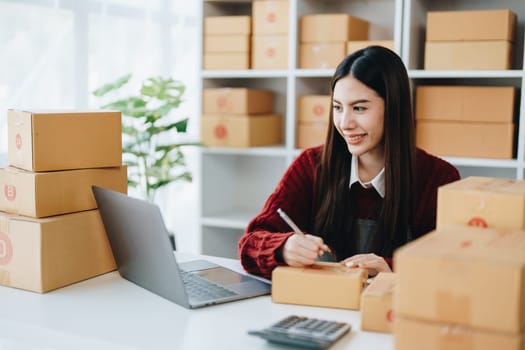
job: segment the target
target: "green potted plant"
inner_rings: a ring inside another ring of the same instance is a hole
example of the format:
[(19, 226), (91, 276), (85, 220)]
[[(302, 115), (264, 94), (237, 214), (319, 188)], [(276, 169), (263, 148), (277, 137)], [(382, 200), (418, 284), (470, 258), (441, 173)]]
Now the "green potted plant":
[(138, 188), (145, 199), (153, 202), (156, 194), (159, 189), (175, 181), (192, 181), (192, 176), (188, 169), (182, 147), (196, 144), (187, 142), (173, 142), (173, 138), (178, 139), (177, 135), (186, 133), (188, 118), (176, 120), (171, 116), (171, 112), (177, 109), (183, 100), (185, 86), (179, 81), (170, 78), (152, 77), (144, 80), (140, 89), (139, 94), (126, 97), (118, 97), (121, 88), (129, 82), (132, 75), (128, 74), (110, 83), (104, 85), (94, 91), (94, 96), (107, 98), (110, 94), (117, 95), (116, 99), (104, 104), (101, 108), (122, 111), (123, 151), (123, 161), (128, 167), (128, 186)]

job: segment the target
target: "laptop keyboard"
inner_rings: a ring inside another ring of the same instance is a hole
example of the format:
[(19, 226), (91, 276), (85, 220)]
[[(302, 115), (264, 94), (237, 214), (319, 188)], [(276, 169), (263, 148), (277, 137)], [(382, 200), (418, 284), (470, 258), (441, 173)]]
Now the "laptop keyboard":
[(237, 295), (239, 294), (212, 282), (197, 275), (193, 273), (181, 270), (183, 281), (186, 287), (186, 291), (192, 300), (197, 302), (202, 301), (213, 300)]

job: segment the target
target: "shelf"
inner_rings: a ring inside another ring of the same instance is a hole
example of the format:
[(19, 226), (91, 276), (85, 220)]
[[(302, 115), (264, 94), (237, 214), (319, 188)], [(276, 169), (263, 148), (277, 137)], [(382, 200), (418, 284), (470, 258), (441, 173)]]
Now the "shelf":
[(204, 216), (202, 219), (202, 225), (206, 226), (237, 229), (241, 229), (244, 230), (249, 222), (257, 213), (250, 211), (237, 210), (235, 211), (227, 212), (210, 216)]
[(479, 158), (471, 158), (451, 157), (447, 157), (443, 156), (442, 158), (451, 163), (457, 166), (470, 166), (492, 168), (518, 168), (519, 162), (514, 159), (512, 160)]
[(206, 70), (201, 72), (201, 77), (205, 79), (236, 78), (286, 78), (288, 75), (288, 71), (284, 70), (215, 70)]
[(331, 78), (332, 77), (334, 73), (334, 69), (298, 69), (294, 71), (294, 75), (297, 77), (327, 77)]
[[(525, 18), (525, 6), (523, 0), (504, 0), (500, 3), (475, 0), (382, 0), (378, 1), (360, 0), (288, 0), (290, 21), (288, 29), (288, 68), (275, 70), (201, 70), (198, 76), (203, 88), (226, 87), (242, 87), (271, 90), (275, 93), (274, 111), (283, 117), (283, 144), (277, 146), (249, 148), (201, 148), (201, 205), (200, 226), (202, 233), (204, 253), (235, 256), (238, 239), (251, 219), (256, 215), (276, 186), (290, 164), (304, 150), (296, 148), (296, 129), (298, 114), (298, 97), (306, 95), (330, 95), (330, 81), (336, 69), (303, 69), (298, 67), (300, 48), (300, 16), (319, 13), (349, 13), (368, 19), (372, 24), (370, 35), (371, 40), (393, 39), (397, 51), (407, 67), (410, 80), (413, 87), (424, 85), (448, 85), (511, 86), (517, 89), (515, 118), (517, 155), (515, 159), (494, 159), (439, 156), (458, 168), (462, 176), (482, 176), (523, 179), (525, 175), (525, 131), (522, 127), (525, 123), (525, 110), (522, 106), (525, 95), (523, 88), (525, 81), (523, 18)], [(426, 11), (434, 10), (497, 8), (511, 8), (518, 14), (518, 22), (513, 67), (522, 69), (500, 70), (423, 70), (426, 21)], [(252, 15), (251, 0), (209, 0), (204, 2), (203, 15)]]
[(523, 70), (499, 70), (495, 71), (491, 70), (474, 70), (470, 71), (460, 70), (456, 70), (452, 71), (448, 70), (409, 70), (408, 73), (410, 78), (414, 79), (429, 78), (495, 78), (499, 79), (512, 78), (521, 78), (525, 75)]
[(224, 148), (216, 147), (202, 148), (202, 152), (205, 154), (214, 154), (229, 155), (227, 154), (236, 155), (242, 155), (265, 156), (286, 156), (287, 152), (284, 146), (272, 146), (270, 147), (264, 147), (242, 148)]
[(213, 3), (223, 3), (227, 4), (232, 3), (232, 4), (237, 3), (249, 3), (253, 1), (251, 0), (204, 0), (204, 2)]

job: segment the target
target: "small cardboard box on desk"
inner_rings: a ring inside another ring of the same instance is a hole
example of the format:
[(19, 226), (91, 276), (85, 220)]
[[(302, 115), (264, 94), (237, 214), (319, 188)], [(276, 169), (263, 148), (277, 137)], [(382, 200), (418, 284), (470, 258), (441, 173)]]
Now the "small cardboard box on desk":
[(395, 251), (394, 256), (395, 271), (398, 277), (394, 300), (395, 310), (394, 335), (396, 349), (428, 349), (432, 350), (463, 349), (502, 349), (523, 350), (525, 346), (525, 232), (520, 230), (496, 229), (450, 225), (427, 234)]
[(367, 270), (359, 268), (350, 268), (338, 263), (328, 263), (320, 262), (311, 266), (305, 267), (280, 266), (274, 269), (272, 276), (272, 301), (276, 303), (283, 303), (324, 307), (340, 308), (358, 310), (360, 306), (360, 301), (363, 284), (367, 277)]
[(391, 333), (393, 326), (393, 296), (397, 278), (395, 273), (389, 272), (380, 272), (365, 289), (362, 294), (361, 301), (361, 329), (371, 331)]

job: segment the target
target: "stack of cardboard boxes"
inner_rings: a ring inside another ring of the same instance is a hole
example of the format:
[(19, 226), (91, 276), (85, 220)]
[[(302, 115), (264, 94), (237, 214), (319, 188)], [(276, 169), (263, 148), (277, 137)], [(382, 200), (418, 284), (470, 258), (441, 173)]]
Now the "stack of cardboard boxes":
[(288, 34), (289, 30), (289, 9), (290, 5), (287, 0), (255, 0), (252, 6), (253, 26), (252, 49), (253, 47), (252, 62), (252, 69), (288, 69), (288, 53), (289, 47), (288, 42), (289, 38)]
[(368, 40), (369, 32), (369, 22), (360, 18), (344, 14), (318, 14), (302, 16), (300, 20), (300, 37), (299, 60), (299, 67), (309, 69), (320, 69), (335, 68), (342, 60), (346, 56), (347, 48), (347, 42), (351, 40)]
[(523, 350), (525, 344), (525, 181), (519, 180), (478, 177), (471, 177), (440, 187), (438, 191), (437, 229), (397, 250), (394, 257), (395, 269), (398, 277), (394, 300), (396, 317), (394, 327), (396, 349), (419, 349), (423, 346), (427, 349), (508, 349)]
[[(515, 88), (511, 86), (491, 87), (469, 86), (418, 86), (416, 90), (416, 145), (438, 155), (449, 156), (512, 159), (515, 152)], [(424, 68), (428, 70), (496, 70), (511, 69), (517, 21), (515, 13), (507, 9), (500, 10), (454, 11), (427, 12), (427, 25)]]
[(525, 233), (521, 230), (496, 229), (462, 226), (447, 226), (430, 233), (408, 244), (396, 251), (394, 260), (398, 277), (395, 295), (395, 312), (394, 335), (396, 349), (434, 349), (438, 350), (455, 349), (499, 349), (522, 350), (525, 346)]
[(204, 18), (204, 36), (203, 40), (204, 54), (204, 60), (203, 65), (204, 69), (224, 69), (241, 70), (250, 68), (251, 52), (251, 16), (210, 16)]
[(515, 40), (516, 26), (517, 22), (515, 13), (507, 9), (499, 10), (453, 11), (436, 11), (427, 13), (427, 25), (424, 69), (431, 70), (502, 70), (512, 68), (513, 44)]
[(436, 155), (448, 156), (510, 159), (513, 158), (515, 147), (515, 126), (514, 121), (516, 90), (513, 86), (496, 86), (492, 87), (470, 86), (417, 86), (416, 91), (416, 145)]
[(0, 284), (38, 292), (44, 292), (86, 279), (115, 269), (115, 264), (102, 222), (91, 189), (92, 184), (127, 193), (127, 169), (121, 163), (121, 112), (93, 112), (77, 113), (47, 112), (30, 112), (10, 110), (8, 114), (8, 157), (9, 167), (0, 170)]
[(298, 97), (298, 106), (296, 134), (296, 148), (306, 148), (323, 144), (326, 138), (327, 130), (331, 123), (330, 117), (331, 99), (330, 95), (307, 95)]
[(204, 88), (203, 93), (203, 114), (201, 122), (201, 140), (206, 146), (227, 147), (248, 147), (278, 144), (282, 143), (282, 121), (280, 116), (273, 113), (273, 92), (268, 90), (241, 88)]

